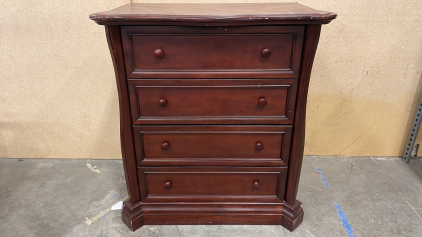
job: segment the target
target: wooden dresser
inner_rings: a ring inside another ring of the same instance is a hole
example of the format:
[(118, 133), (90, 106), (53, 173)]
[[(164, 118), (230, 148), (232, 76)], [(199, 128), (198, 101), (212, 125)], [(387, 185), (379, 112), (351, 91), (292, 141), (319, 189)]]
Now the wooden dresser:
[(337, 17), (335, 13), (315, 10), (296, 3), (277, 3), (273, 4), (129, 4), (107, 12), (93, 14), (89, 17), (99, 24), (104, 25), (116, 75), (120, 106), (122, 155), (129, 198), (125, 202), (122, 214), (123, 221), (130, 229), (135, 230), (143, 225), (170, 224), (240, 224), (281, 225), (292, 231), (303, 221), (301, 203), (296, 198), (304, 146), (306, 100), (311, 70), (322, 24), (326, 24)]

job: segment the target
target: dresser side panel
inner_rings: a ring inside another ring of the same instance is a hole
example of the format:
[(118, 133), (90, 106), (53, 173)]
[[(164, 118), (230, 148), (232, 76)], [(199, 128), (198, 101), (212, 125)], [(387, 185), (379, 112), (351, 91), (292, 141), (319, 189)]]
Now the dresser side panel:
[(294, 203), (296, 199), (303, 157), (305, 134), (306, 111), (307, 97), (312, 67), (320, 35), (321, 25), (308, 25), (305, 31), (305, 37), (302, 58), (301, 70), (300, 71), (298, 88), (294, 123), (292, 136), (290, 158), (289, 162), (285, 198), (286, 203)]
[(125, 176), (127, 186), (129, 201), (130, 203), (134, 204), (140, 201), (140, 195), (137, 170), (136, 167), (136, 160), (131, 118), (128, 89), (127, 85), (124, 61), (123, 56), (121, 35), (119, 26), (105, 26), (106, 34), (115, 72), (118, 91), (120, 114), (120, 121), (121, 143), (122, 154)]

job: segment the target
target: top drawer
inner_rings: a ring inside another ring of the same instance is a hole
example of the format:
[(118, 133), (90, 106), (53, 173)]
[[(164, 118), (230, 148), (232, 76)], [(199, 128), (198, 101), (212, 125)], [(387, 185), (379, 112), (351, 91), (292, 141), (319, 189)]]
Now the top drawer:
[(273, 77), (296, 78), (299, 72), (304, 26), (267, 26), (233, 27), (189, 27), (167, 26), (121, 26), (125, 63), (128, 78), (175, 78), (179, 77), (188, 78), (204, 77), (209, 78), (217, 78), (221, 77), (240, 78)]

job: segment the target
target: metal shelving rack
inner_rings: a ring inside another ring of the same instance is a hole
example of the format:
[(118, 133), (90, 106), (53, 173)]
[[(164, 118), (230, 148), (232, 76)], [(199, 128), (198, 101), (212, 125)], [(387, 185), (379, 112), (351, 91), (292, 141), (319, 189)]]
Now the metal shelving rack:
[(412, 129), (410, 135), (404, 154), (403, 158), (403, 162), (408, 163), (409, 163), (409, 159), (411, 155), (415, 142), (416, 136), (417, 136), (420, 125), (422, 112), (422, 98), (421, 98), (415, 118), (414, 123), (411, 129)]

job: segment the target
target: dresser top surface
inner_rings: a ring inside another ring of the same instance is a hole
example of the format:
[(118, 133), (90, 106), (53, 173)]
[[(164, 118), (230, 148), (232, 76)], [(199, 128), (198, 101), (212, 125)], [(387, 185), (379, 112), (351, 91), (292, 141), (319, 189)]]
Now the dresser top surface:
[(321, 24), (327, 23), (336, 18), (336, 14), (331, 12), (316, 10), (297, 3), (284, 2), (286, 3), (178, 3), (174, 4), (170, 3), (135, 3), (127, 4), (109, 11), (91, 14), (90, 18), (99, 24), (106, 25), (114, 25), (135, 24), (145, 22), (174, 22), (221, 23), (246, 24), (256, 22), (281, 22), (285, 24), (308, 24), (312, 23)]

